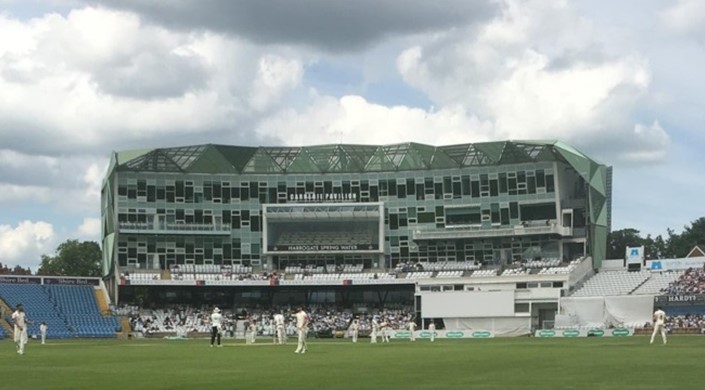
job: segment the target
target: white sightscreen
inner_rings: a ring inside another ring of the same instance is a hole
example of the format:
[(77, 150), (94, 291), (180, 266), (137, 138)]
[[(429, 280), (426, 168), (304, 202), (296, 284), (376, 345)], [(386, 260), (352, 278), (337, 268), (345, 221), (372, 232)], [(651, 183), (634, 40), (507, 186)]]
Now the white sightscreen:
[(556, 326), (584, 326), (593, 327), (620, 326), (642, 326), (647, 322), (651, 322), (651, 316), (653, 309), (653, 295), (648, 295), (626, 296), (588, 297), (567, 297), (561, 299), (560, 303), (563, 314), (560, 321), (557, 315), (556, 320)]
[(531, 330), (531, 317), (508, 317), (498, 318), (494, 318), (443, 318), (446, 329), (461, 330), (488, 330), (494, 333), (495, 336), (502, 337), (512, 337), (530, 334)]
[(447, 317), (454, 318), (493, 317), (510, 316), (514, 316), (514, 291), (481, 292), (460, 291), (458, 292), (437, 292), (421, 293), (421, 309), (422, 317), (427, 318), (443, 318)]

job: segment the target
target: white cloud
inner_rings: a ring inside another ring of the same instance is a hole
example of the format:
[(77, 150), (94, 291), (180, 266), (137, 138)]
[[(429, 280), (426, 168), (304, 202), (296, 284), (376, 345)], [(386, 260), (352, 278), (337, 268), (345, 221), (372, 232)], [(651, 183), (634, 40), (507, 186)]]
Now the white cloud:
[(18, 202), (37, 202), (54, 207), (64, 212), (82, 212), (99, 210), (100, 204), (100, 194), (103, 176), (107, 168), (108, 156), (101, 158), (78, 156), (69, 156), (55, 157), (27, 154), (5, 149), (0, 151), (0, 205), (11, 205)]
[(0, 225), (0, 262), (7, 265), (14, 265), (18, 264), (25, 267), (30, 266), (34, 268), (40, 263), (40, 258), (42, 254), (54, 253), (55, 237), (53, 226), (49, 223), (40, 221), (36, 222), (28, 221), (22, 221), (15, 226), (7, 225)]
[(52, 197), (50, 188), (39, 186), (13, 185), (12, 184), (0, 183), (0, 204), (8, 204), (35, 200), (43, 203), (49, 201)]
[(628, 145), (623, 152), (625, 160), (641, 163), (656, 162), (664, 160), (666, 156), (664, 146), (668, 147), (671, 143), (670, 138), (661, 126), (657, 120), (649, 126), (641, 124), (635, 124), (632, 136), (632, 146)]
[(404, 106), (387, 106), (371, 103), (361, 96), (353, 95), (344, 96), (339, 99), (314, 95), (312, 102), (306, 109), (299, 111), (291, 109), (283, 111), (264, 121), (258, 130), (259, 133), (280, 138), (290, 145), (338, 143), (387, 144), (413, 141), (434, 144), (447, 144), (488, 140), (492, 132), (492, 125), (469, 114), (460, 106), (446, 107), (438, 111), (426, 110)]
[(303, 67), (301, 62), (296, 60), (283, 58), (279, 56), (271, 55), (260, 58), (257, 73), (257, 77), (253, 85), (252, 98), (252, 105), (255, 110), (260, 111), (265, 109), (281, 98), (285, 92), (294, 88), (300, 83), (303, 76)]
[(101, 234), (101, 218), (84, 218), (83, 221), (77, 230), (77, 235), (81, 237), (81, 239), (88, 240), (100, 240)]
[(105, 153), (121, 144), (163, 144), (164, 135), (169, 134), (174, 139), (190, 140), (201, 136), (217, 137), (225, 134), (235, 142), (251, 138), (243, 124), (257, 116), (258, 110), (273, 107), (300, 83), (303, 70), (302, 60), (280, 48), (260, 47), (213, 33), (173, 31), (143, 23), (137, 15), (92, 7), (70, 11), (66, 17), (52, 13), (23, 23), (0, 14), (0, 112), (5, 124), (0, 129), (4, 147), (34, 154), (57, 154), (67, 152)]
[[(440, 105), (462, 105), (467, 111), (493, 124), (495, 139), (559, 139), (575, 144), (587, 151), (619, 160), (625, 156), (617, 152), (623, 148), (647, 146), (642, 150), (635, 150), (634, 154), (647, 153), (664, 156), (670, 143), (668, 133), (662, 128), (654, 142), (633, 144), (635, 113), (648, 93), (652, 77), (648, 61), (637, 53), (608, 53), (599, 31), (589, 20), (577, 15), (568, 2), (520, 1), (506, 0), (503, 15), (482, 27), (479, 34), (465, 30), (451, 31), (424, 45), (413, 46), (400, 53), (396, 66), (406, 82), (424, 92)], [(610, 143), (602, 142), (609, 136)]]
[[(662, 12), (661, 16), (661, 20), (666, 27), (670, 30), (677, 33), (686, 33), (705, 34), (705, 2), (698, 0), (679, 0), (676, 4)], [(701, 35), (700, 37), (705, 39), (705, 36)]]

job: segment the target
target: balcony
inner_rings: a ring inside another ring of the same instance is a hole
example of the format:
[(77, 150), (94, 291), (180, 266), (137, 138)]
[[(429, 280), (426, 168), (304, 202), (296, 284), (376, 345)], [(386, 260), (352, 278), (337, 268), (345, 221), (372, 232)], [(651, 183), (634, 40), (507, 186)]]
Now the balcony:
[(205, 224), (183, 223), (147, 223), (119, 222), (119, 232), (131, 234), (160, 234), (183, 235), (230, 235), (231, 231), (231, 226), (220, 224)]
[(573, 233), (571, 228), (558, 225), (556, 221), (530, 221), (521, 225), (511, 226), (496, 226), (489, 228), (485, 228), (475, 225), (449, 226), (444, 229), (434, 230), (414, 230), (412, 236), (413, 240), (435, 240), (454, 239), (477, 238), (486, 238), (512, 236), (551, 235), (555, 235), (563, 237), (571, 237)]

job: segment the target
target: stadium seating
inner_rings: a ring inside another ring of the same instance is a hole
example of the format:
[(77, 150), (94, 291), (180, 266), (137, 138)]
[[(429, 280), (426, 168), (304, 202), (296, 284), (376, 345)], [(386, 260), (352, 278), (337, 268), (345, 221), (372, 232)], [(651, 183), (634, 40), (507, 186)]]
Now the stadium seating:
[(93, 286), (33, 285), (20, 285), (0, 284), (0, 295), (12, 308), (21, 302), (24, 306), (29, 320), (34, 321), (28, 325), (29, 336), (38, 335), (40, 322), (46, 322), (48, 327), (48, 338), (94, 337), (116, 337), (116, 331), (119, 331), (119, 324), (115, 317), (103, 317), (98, 309)]
[(477, 270), (473, 272), (470, 276), (471, 277), (493, 277), (497, 276), (497, 270), (493, 269), (487, 269), (485, 270)]
[(463, 276), (463, 271), (441, 271), (436, 274), (436, 278), (458, 278)]
[(209, 313), (191, 307), (187, 307), (177, 313), (173, 310), (150, 310), (140, 311), (139, 315), (131, 318), (130, 321), (134, 331), (149, 333), (175, 332), (180, 328), (190, 331), (205, 333), (209, 332), (209, 326), (206, 320)]
[(139, 273), (126, 273), (121, 275), (125, 280), (134, 281), (143, 281), (160, 280), (162, 274), (153, 272), (144, 273), (143, 271)]
[(525, 268), (537, 268), (554, 267), (558, 267), (561, 263), (560, 259), (556, 258), (546, 258), (541, 260), (532, 260), (528, 261), (523, 264)]
[(289, 266), (285, 266), (285, 273), (289, 274), (304, 273), (325, 273), (325, 267), (321, 266), (317, 266), (312, 264), (308, 264), (304, 266), (297, 265)]
[[(46, 322), (49, 330), (47, 338), (68, 338), (73, 336), (73, 333), (67, 324), (61, 313), (50, 299), (43, 286), (38, 284), (17, 285), (13, 284), (0, 284), (0, 297), (12, 308), (21, 303), (25, 308), (27, 319), (31, 321), (28, 326), (28, 333), (30, 336), (39, 334), (39, 326), (42, 321)], [(9, 313), (6, 319), (11, 324), (11, 318)]]
[(438, 262), (419, 262), (424, 271), (466, 271), (479, 270), (481, 266), (471, 261), (464, 261), (460, 262), (456, 261), (442, 261)]
[[(210, 313), (209, 308), (197, 308), (185, 306), (177, 310), (171, 309), (141, 310), (135, 307), (128, 308), (131, 314), (130, 321), (134, 331), (149, 334), (189, 332), (207, 333), (210, 329), (206, 319)], [(324, 305), (311, 305), (309, 313), (311, 320), (311, 332), (342, 331), (347, 330), (353, 315), (353, 310), (349, 308), (340, 311), (339, 307), (335, 307)], [(370, 332), (372, 316), (375, 315), (391, 324), (394, 329), (404, 329), (413, 317), (413, 306), (393, 305), (391, 307), (367, 313), (358, 313), (360, 321), (360, 334), (366, 334)], [(275, 332), (271, 321), (273, 313), (284, 313), (288, 323), (287, 334), (292, 335), (296, 332), (293, 324), (295, 320), (286, 313), (291, 313), (291, 307), (285, 306), (281, 306), (263, 310), (259, 308), (244, 308), (248, 314), (248, 320), (256, 321), (258, 334), (270, 336)], [(232, 312), (224, 311), (223, 315), (226, 321), (235, 322)], [(242, 332), (242, 328), (238, 328), (236, 332)]]
[(406, 279), (422, 279), (431, 278), (434, 272), (430, 271), (424, 271), (422, 272), (410, 272), (406, 274)]
[(325, 280), (356, 280), (377, 279), (386, 280), (391, 279), (395, 279), (396, 275), (391, 274), (387, 273), (339, 273), (327, 274), (313, 274), (311, 275), (297, 274), (294, 276), (294, 280), (310, 281)]
[(636, 289), (632, 294), (645, 294), (656, 295), (660, 294), (662, 290), (668, 287), (669, 285), (677, 280), (681, 274), (680, 272), (661, 272), (659, 273), (652, 273), (649, 279), (643, 284)]
[(76, 337), (115, 337), (120, 328), (117, 318), (112, 316), (104, 317), (100, 312), (96, 300), (94, 288), (90, 286), (75, 286), (53, 285), (46, 285), (45, 288), (51, 300), (63, 315), (67, 323)]
[(208, 264), (181, 264), (170, 267), (171, 274), (183, 273), (218, 274), (245, 274), (254, 272), (252, 266), (246, 266), (238, 264), (230, 265)]
[(666, 328), (670, 330), (677, 329), (699, 329), (701, 333), (705, 333), (705, 314), (691, 314), (683, 314), (671, 315), (667, 316), (666, 321)]
[(509, 268), (511, 269), (506, 269), (502, 272), (501, 276), (512, 276), (525, 275), (529, 274), (529, 270), (528, 269), (516, 268)]
[(6, 337), (7, 335), (5, 331), (4, 327), (0, 326), (0, 339), (2, 339)]
[(572, 295), (576, 297), (593, 296), (602, 296), (625, 295), (629, 294), (647, 280), (652, 274), (648, 271), (633, 272), (623, 271), (605, 271), (599, 273), (588, 279), (586, 283)]
[(670, 294), (701, 294), (705, 293), (705, 268), (690, 268), (681, 273), (676, 280), (675, 280), (662, 290), (662, 292)]
[(543, 268), (537, 273), (540, 275), (547, 275), (566, 274), (570, 274), (585, 258), (578, 258), (578, 259), (571, 261), (568, 266), (560, 266), (552, 265), (548, 267)]

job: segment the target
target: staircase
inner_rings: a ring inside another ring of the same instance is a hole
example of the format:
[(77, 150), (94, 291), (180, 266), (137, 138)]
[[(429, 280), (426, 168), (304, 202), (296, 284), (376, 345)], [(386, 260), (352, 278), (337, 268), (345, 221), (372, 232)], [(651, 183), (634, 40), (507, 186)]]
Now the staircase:
[(11, 337), (14, 331), (12, 326), (6, 321), (5, 317), (10, 316), (13, 311), (6, 303), (3, 299), (0, 298), (0, 312), (3, 315), (0, 315), (0, 326), (5, 329), (5, 334)]
[(106, 316), (111, 314), (107, 301), (107, 297), (105, 296), (105, 292), (101, 289), (95, 289), (96, 301), (98, 305), (100, 311), (103, 316)]
[(117, 332), (117, 338), (121, 340), (125, 340), (128, 339), (128, 335), (131, 331), (131, 325), (128, 317), (126, 316), (121, 316), (120, 318), (121, 332)]
[(627, 293), (630, 295), (631, 295), (642, 286), (649, 281), (652, 277), (653, 276), (650, 276), (648, 277), (640, 283), (634, 288)]

